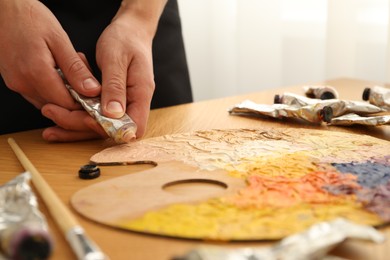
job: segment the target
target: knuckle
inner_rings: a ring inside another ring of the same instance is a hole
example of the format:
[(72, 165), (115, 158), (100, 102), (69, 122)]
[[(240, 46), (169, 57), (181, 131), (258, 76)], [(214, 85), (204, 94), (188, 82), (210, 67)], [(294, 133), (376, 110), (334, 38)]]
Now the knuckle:
[(154, 81), (150, 81), (146, 84), (145, 85), (145, 94), (148, 99), (151, 99), (155, 90), (155, 85)]
[(124, 91), (125, 87), (125, 83), (121, 78), (119, 75), (113, 75), (109, 78), (107, 82), (107, 90), (112, 93), (121, 93)]
[(7, 87), (12, 90), (16, 92), (23, 93), (26, 91), (23, 91), (26, 86), (25, 85), (24, 81), (19, 77), (9, 77), (11, 78), (5, 77), (3, 76), (4, 81)]
[(77, 57), (74, 57), (74, 58), (70, 60), (68, 65), (67, 67), (67, 71), (69, 75), (72, 74), (78, 74), (84, 71), (85, 66), (82, 60)]
[(147, 82), (147, 86), (149, 89), (149, 91), (150, 89), (153, 93), (156, 87), (155, 82), (153, 79), (152, 79), (151, 79)]
[(140, 85), (144, 87), (143, 88), (147, 91), (146, 92), (151, 94), (152, 95), (155, 90), (156, 86), (155, 82), (153, 78), (144, 78), (141, 83)]

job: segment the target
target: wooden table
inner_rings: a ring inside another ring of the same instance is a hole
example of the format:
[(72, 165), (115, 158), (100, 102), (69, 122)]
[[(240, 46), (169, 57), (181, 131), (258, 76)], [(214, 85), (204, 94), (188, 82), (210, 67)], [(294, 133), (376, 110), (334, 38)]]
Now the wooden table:
[[(70, 206), (69, 202), (72, 195), (78, 190), (91, 184), (141, 170), (148, 166), (130, 166), (107, 169), (102, 168), (102, 176), (93, 180), (82, 180), (78, 178), (79, 167), (87, 163), (92, 155), (106, 147), (107, 142), (100, 140), (70, 143), (48, 143), (41, 139), (41, 129), (0, 136), (0, 185), (5, 183), (24, 171), (7, 143), (7, 138), (13, 137), (60, 198), (74, 213), (88, 234), (112, 260), (123, 259), (169, 259), (174, 256), (181, 255), (197, 246), (207, 244), (206, 242), (150, 236), (126, 231), (118, 230), (92, 222), (78, 215)], [(244, 95), (200, 102), (155, 110), (151, 111), (148, 128), (144, 138), (176, 133), (182, 133), (197, 130), (218, 128), (273, 127), (277, 128), (292, 127), (319, 129), (367, 134), (390, 141), (390, 126), (370, 127), (335, 127), (323, 125), (319, 126), (294, 122), (269, 119), (257, 119), (228, 115), (227, 108), (248, 98), (258, 103), (271, 104), (275, 94), (281, 94), (286, 91), (303, 94), (302, 85), (300, 85)], [(348, 241), (335, 250), (333, 254), (350, 259), (387, 259), (390, 254), (390, 240), (379, 245), (363, 241)], [(319, 82), (315, 84), (328, 84), (337, 88), (342, 99), (361, 100), (363, 89), (367, 86), (371, 86), (376, 83), (359, 80), (345, 79), (338, 79), (325, 82)], [(40, 209), (47, 217), (50, 228), (55, 240), (55, 247), (52, 259), (58, 260), (65, 259), (75, 259), (74, 255), (58, 228), (40, 199)], [(265, 242), (249, 242), (247, 243), (218, 243), (226, 247), (253, 246), (264, 246), (270, 244)], [(390, 229), (382, 229), (390, 239)]]

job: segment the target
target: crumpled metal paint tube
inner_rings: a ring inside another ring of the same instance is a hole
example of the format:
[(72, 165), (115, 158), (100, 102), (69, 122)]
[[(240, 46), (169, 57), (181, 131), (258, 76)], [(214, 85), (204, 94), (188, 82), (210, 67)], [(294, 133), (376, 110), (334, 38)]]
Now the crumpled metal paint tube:
[(327, 85), (323, 86), (317, 85), (319, 86), (304, 86), (303, 88), (306, 96), (310, 98), (314, 98), (323, 100), (330, 99), (337, 99), (339, 95), (337, 91), (334, 87)]
[(305, 231), (285, 238), (273, 246), (265, 248), (251, 248), (231, 249), (215, 246), (206, 246), (195, 249), (183, 256), (172, 258), (176, 260), (249, 260), (255, 259), (258, 260), (290, 260), (313, 259), (320, 259), (325, 256), (329, 251), (348, 238), (363, 239), (372, 241), (378, 243), (385, 241), (385, 236), (372, 227), (363, 225), (358, 225), (340, 218), (332, 221), (319, 223)]
[(309, 105), (313, 105), (318, 103), (322, 100), (314, 98), (310, 98), (293, 93), (287, 92), (286, 92), (281, 95), (277, 94), (274, 97), (274, 103), (277, 104), (283, 104), (295, 106), (299, 107)]
[(110, 118), (102, 115), (101, 106), (101, 102), (100, 97), (85, 97), (79, 94), (70, 86), (61, 70), (59, 68), (58, 71), (64, 82), (66, 87), (69, 91), (73, 98), (80, 103), (83, 107), (102, 127), (108, 135), (110, 137), (118, 144), (124, 143), (128, 143), (136, 138), (137, 125), (126, 113), (120, 118)]
[(262, 104), (258, 104), (250, 100), (246, 100), (241, 103), (236, 105), (229, 109), (229, 113), (232, 115), (259, 115), (266, 116), (274, 118), (297, 118), (305, 120), (314, 123), (329, 122), (333, 116), (332, 108), (324, 106), (310, 105), (300, 107), (292, 106), (284, 104), (274, 104), (270, 105)]
[(25, 172), (0, 187), (0, 249), (3, 254), (11, 259), (48, 259), (52, 250), (52, 239), (49, 233), (47, 224), (45, 219), (38, 207), (37, 199), (28, 183), (31, 178), (29, 173)]
[(363, 125), (372, 126), (385, 125), (390, 124), (390, 115), (368, 116), (362, 116), (352, 113), (344, 115), (338, 117), (332, 118), (330, 122), (330, 125), (346, 126), (353, 125)]
[(328, 106), (332, 108), (333, 112), (333, 116), (336, 117), (350, 113), (353, 113), (361, 115), (366, 115), (375, 113), (379, 113), (384, 111), (384, 109), (372, 104), (366, 102), (335, 99), (322, 100), (320, 99), (314, 99), (292, 93), (287, 92), (282, 95), (275, 95), (274, 102), (275, 103), (283, 104), (300, 107), (310, 105), (316, 105), (320, 107)]
[(390, 89), (388, 88), (383, 87), (379, 86), (374, 86), (369, 88), (365, 88), (365, 89), (362, 96), (363, 100), (367, 101), (371, 104), (375, 105), (384, 109), (387, 111), (390, 111)]

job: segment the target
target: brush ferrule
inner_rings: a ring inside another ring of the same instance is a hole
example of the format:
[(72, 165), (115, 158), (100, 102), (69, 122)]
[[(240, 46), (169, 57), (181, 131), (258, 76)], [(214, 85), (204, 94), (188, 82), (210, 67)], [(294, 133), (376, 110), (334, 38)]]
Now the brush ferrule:
[(108, 260), (108, 257), (104, 254), (101, 251), (97, 245), (91, 240), (87, 237), (82, 227), (78, 226), (74, 227), (68, 231), (67, 236), (66, 236), (68, 241), (76, 255), (78, 260)]

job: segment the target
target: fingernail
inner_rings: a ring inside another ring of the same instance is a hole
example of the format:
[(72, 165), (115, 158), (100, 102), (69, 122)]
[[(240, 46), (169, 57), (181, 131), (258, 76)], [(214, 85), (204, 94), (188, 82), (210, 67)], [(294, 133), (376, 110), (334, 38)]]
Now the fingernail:
[(90, 78), (89, 78), (85, 80), (84, 79), (83, 85), (84, 89), (89, 90), (95, 89), (99, 87), (99, 85), (94, 79)]
[(121, 114), (123, 113), (123, 109), (120, 103), (116, 101), (112, 101), (108, 103), (107, 107), (107, 111), (113, 114)]

